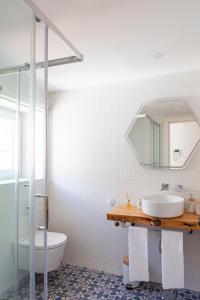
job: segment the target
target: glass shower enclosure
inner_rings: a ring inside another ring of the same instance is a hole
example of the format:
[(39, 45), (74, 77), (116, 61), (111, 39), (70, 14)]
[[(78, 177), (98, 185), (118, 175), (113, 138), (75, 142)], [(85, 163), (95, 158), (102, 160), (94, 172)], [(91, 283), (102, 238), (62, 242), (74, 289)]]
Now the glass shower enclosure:
[[(48, 217), (47, 157), (48, 116), (48, 67), (54, 68), (59, 65), (82, 61), (82, 55), (60, 32), (34, 4), (31, 0), (0, 0), (0, 126), (0, 250), (0, 300), (15, 299), (34, 299), (38, 296), (48, 300), (48, 266), (47, 243)], [(42, 260), (38, 261), (36, 252), (35, 241), (38, 235), (42, 238), (43, 250)]]

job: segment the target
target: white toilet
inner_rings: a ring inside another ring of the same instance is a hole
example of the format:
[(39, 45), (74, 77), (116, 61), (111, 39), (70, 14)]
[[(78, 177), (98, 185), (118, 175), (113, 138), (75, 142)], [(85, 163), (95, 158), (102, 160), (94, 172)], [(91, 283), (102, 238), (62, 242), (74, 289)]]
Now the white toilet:
[[(48, 263), (48, 272), (50, 272), (58, 268), (62, 261), (64, 253), (65, 245), (66, 245), (67, 237), (65, 234), (53, 232), (47, 232), (47, 241)], [(42, 231), (36, 231), (35, 236), (35, 272), (38, 273), (44, 273), (44, 232)], [(21, 239), (19, 243), (19, 265), (22, 270), (29, 270), (29, 237), (24, 237), (26, 238)]]

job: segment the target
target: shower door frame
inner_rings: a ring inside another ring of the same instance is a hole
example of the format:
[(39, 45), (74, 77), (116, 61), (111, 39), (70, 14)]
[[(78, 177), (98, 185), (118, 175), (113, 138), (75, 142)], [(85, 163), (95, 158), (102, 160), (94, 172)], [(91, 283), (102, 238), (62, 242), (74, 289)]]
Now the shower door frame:
[[(45, 178), (44, 197), (47, 202), (48, 200), (47, 168), (48, 154), (47, 148), (48, 142), (48, 67), (63, 64), (69, 63), (80, 62), (83, 60), (83, 56), (80, 52), (57, 28), (42, 12), (31, 0), (23, 0), (24, 3), (30, 7), (33, 13), (33, 22), (31, 44), (31, 62), (30, 66), (31, 76), (31, 92), (32, 114), (32, 127), (35, 123), (36, 82), (36, 68), (44, 68), (44, 93), (45, 115)], [(32, 191), (30, 192), (31, 200), (31, 209), (30, 226), (32, 233), (31, 232), (30, 261), (30, 300), (35, 299), (35, 189), (34, 182), (35, 178), (33, 177), (32, 180)], [(50, 61), (48, 61), (48, 37), (49, 29), (55, 33), (64, 44), (74, 52), (75, 56), (67, 57)], [(44, 43), (44, 62), (37, 64), (36, 63), (36, 18), (38, 18), (43, 22), (45, 26)], [(48, 219), (46, 219), (46, 225), (44, 237), (44, 261), (45, 268), (44, 271), (44, 300), (48, 300), (48, 262), (47, 243), (47, 239)], [(33, 175), (34, 177), (34, 165), (33, 167)]]
[[(45, 167), (44, 176), (45, 178), (44, 197), (47, 202), (48, 200), (47, 168), (48, 154), (47, 148), (48, 142), (48, 67), (58, 65), (79, 62), (83, 61), (83, 56), (79, 50), (72, 44), (31, 0), (22, 0), (32, 11), (33, 15), (31, 39), (31, 61), (30, 65), (31, 77), (31, 93), (32, 121), (33, 131), (34, 133), (35, 119), (36, 88), (36, 68), (44, 68), (44, 89), (45, 121), (45, 142), (44, 140), (45, 148)], [(35, 300), (35, 184), (34, 167), (34, 163), (33, 164), (32, 177), (31, 184), (32, 188), (30, 188), (31, 208), (30, 227), (31, 231), (30, 262), (30, 300)], [(75, 56), (66, 57), (49, 61), (48, 60), (48, 37), (49, 29), (56, 34), (60, 40), (64, 43), (65, 46), (72, 50)], [(37, 64), (36, 61), (36, 19), (39, 19), (43, 22), (45, 26), (44, 35), (44, 62)], [(44, 237), (44, 247), (45, 259), (44, 263), (45, 267), (44, 272), (44, 300), (48, 300), (48, 262), (47, 243), (47, 239), (48, 219), (46, 219), (46, 225)], [(34, 136), (33, 139), (33, 150), (35, 145), (34, 140)], [(29, 67), (25, 64), (24, 68)], [(33, 158), (33, 162), (34, 162), (34, 155)]]

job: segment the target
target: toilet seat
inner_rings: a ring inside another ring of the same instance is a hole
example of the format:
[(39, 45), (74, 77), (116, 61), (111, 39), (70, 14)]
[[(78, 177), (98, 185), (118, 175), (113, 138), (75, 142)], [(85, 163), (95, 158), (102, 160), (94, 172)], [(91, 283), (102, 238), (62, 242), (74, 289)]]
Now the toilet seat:
[[(53, 249), (61, 246), (64, 245), (67, 239), (67, 237), (65, 234), (53, 232), (47, 232), (47, 249)], [(44, 232), (42, 231), (36, 231), (35, 236), (35, 249), (38, 250), (43, 250), (44, 248)], [(20, 246), (23, 247), (27, 247), (30, 245), (29, 240), (29, 236), (20, 241)]]

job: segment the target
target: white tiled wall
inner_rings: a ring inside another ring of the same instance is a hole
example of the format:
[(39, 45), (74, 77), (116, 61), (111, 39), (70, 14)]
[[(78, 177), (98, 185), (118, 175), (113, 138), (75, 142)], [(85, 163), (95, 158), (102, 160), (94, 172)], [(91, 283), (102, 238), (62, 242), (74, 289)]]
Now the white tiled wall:
[[(54, 93), (50, 94), (51, 107), (50, 114), (50, 215), (50, 230), (63, 232), (69, 235), (64, 260), (72, 264), (82, 265), (121, 274), (121, 262), (122, 256), (127, 254), (127, 230), (114, 227), (112, 223), (106, 220), (106, 213), (109, 209), (110, 199), (115, 199), (117, 204), (124, 202), (126, 193), (128, 191), (133, 201), (144, 194), (159, 192), (162, 182), (169, 183), (172, 191), (176, 184), (183, 184), (186, 196), (192, 191), (198, 196), (200, 188), (200, 151), (197, 152), (185, 170), (176, 171), (144, 169), (140, 166), (125, 137), (126, 132), (139, 108), (143, 102), (157, 99), (180, 98), (185, 99), (200, 118), (200, 71), (185, 73), (110, 85)], [(200, 290), (200, 237), (200, 233), (195, 233), (190, 237), (186, 236), (184, 245), (185, 249), (185, 277), (186, 287)], [(151, 258), (150, 262), (151, 280), (160, 281), (161, 277), (160, 257), (158, 249), (159, 233), (151, 230), (149, 251)]]

